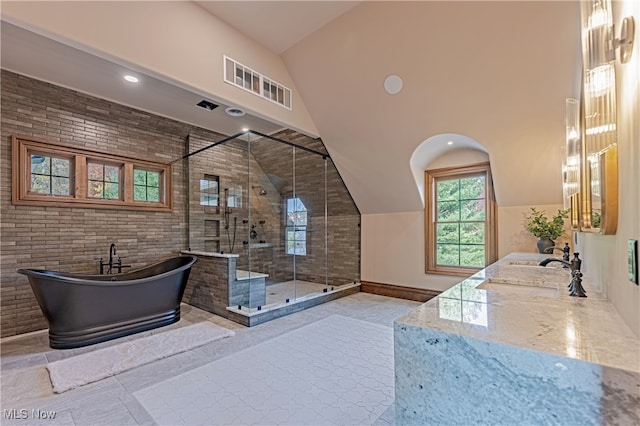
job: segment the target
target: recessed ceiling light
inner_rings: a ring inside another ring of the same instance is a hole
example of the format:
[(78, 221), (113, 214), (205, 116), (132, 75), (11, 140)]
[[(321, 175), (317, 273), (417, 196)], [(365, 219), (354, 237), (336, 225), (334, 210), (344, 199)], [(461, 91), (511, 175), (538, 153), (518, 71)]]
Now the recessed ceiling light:
[(447, 145), (453, 145), (453, 141), (449, 141), (448, 140)]
[(139, 81), (140, 80), (136, 77), (131, 75), (125, 75), (124, 78), (127, 81), (133, 83), (138, 83)]
[(229, 107), (225, 110), (227, 114), (231, 116), (236, 117), (244, 116), (245, 114), (246, 113), (242, 110), (238, 108), (233, 107)]
[(243, 127), (242, 130), (242, 132), (248, 132), (249, 130), (249, 128)]

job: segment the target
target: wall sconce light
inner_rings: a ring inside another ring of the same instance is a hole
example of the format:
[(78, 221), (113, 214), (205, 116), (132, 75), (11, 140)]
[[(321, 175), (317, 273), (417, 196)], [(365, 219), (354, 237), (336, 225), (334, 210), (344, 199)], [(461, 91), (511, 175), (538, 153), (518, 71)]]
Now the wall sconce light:
[(615, 38), (615, 29), (613, 23), (610, 0), (594, 0), (581, 3), (583, 10), (583, 39), (585, 54), (585, 66), (587, 90), (590, 95), (596, 97), (606, 96), (615, 83), (614, 68), (613, 64), (616, 56), (615, 51), (619, 49), (619, 59), (622, 64), (629, 62), (633, 50), (635, 23), (633, 17), (625, 17), (621, 23), (620, 38)]
[(578, 100), (571, 98), (566, 98), (566, 105), (565, 121), (566, 133), (566, 142), (563, 150), (565, 154), (562, 167), (564, 208), (570, 210), (571, 229), (575, 230), (580, 230), (580, 200), (582, 172), (582, 157), (583, 153), (581, 131), (581, 108)]
[(587, 47), (590, 53), (588, 65), (588, 69), (593, 69), (606, 64), (615, 60), (615, 50), (619, 48), (619, 58), (621, 63), (626, 63), (630, 60), (633, 50), (635, 23), (633, 17), (625, 17), (621, 23), (620, 38), (615, 38), (615, 29), (612, 21), (611, 4), (611, 0), (594, 0), (582, 2), (583, 14), (587, 18), (584, 24), (586, 32), (586, 37)]
[(571, 98), (566, 98), (566, 114), (565, 118), (566, 130), (566, 134), (565, 157), (563, 167), (563, 188), (565, 203), (565, 208), (570, 208), (570, 198), (580, 192), (581, 147), (580, 126), (580, 108), (578, 100)]
[(633, 51), (634, 36), (635, 30), (635, 23), (633, 17), (625, 17), (622, 22), (620, 32), (620, 38), (615, 40), (616, 46), (619, 50), (619, 54), (620, 62), (624, 64), (625, 63), (629, 62)]

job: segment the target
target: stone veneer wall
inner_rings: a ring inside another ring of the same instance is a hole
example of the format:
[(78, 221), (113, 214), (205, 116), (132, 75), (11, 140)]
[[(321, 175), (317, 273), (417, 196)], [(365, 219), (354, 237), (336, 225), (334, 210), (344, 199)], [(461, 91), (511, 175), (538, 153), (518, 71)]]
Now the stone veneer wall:
[(109, 244), (114, 242), (125, 263), (137, 267), (177, 254), (186, 247), (186, 186), (182, 161), (176, 162), (173, 167), (173, 209), (171, 213), (83, 208), (67, 208), (15, 206), (11, 202), (11, 135), (17, 134), (141, 159), (169, 162), (184, 155), (186, 136), (193, 132), (207, 135), (208, 139), (220, 138), (221, 135), (181, 123), (3, 70), (1, 74), (1, 157), (0, 161), (1, 241), (0, 297), (1, 311), (0, 325), (2, 337), (46, 328), (46, 323), (25, 277), (15, 272), (20, 268), (40, 268), (81, 273), (98, 273), (99, 259), (108, 257)]

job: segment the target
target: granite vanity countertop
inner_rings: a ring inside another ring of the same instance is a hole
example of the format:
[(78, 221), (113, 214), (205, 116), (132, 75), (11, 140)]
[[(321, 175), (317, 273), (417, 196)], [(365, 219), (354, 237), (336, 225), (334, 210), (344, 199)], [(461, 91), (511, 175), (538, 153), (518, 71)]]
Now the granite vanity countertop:
[(562, 268), (560, 263), (554, 262), (545, 267), (536, 266), (539, 261), (550, 256), (532, 253), (513, 253), (461, 282), (407, 314), (395, 320), (397, 326), (404, 325), (427, 328), (495, 343), (499, 343), (636, 372), (640, 372), (640, 341), (623, 321), (610, 301), (592, 285), (588, 279), (582, 278), (588, 298), (570, 297), (566, 288), (571, 280), (570, 270)]

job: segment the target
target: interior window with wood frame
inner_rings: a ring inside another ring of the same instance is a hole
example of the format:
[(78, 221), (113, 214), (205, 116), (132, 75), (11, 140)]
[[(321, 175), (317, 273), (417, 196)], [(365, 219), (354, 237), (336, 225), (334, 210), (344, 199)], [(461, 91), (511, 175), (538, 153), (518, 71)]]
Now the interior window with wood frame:
[(437, 169), (425, 171), (425, 209), (426, 273), (432, 273), (463, 276), (468, 276), (497, 260), (497, 213), (489, 162), (461, 167)]
[(24, 205), (101, 208), (130, 210), (171, 211), (171, 164), (163, 163), (98, 152), (64, 144), (54, 143), (24, 137), (12, 136), (12, 202), (16, 205)]

